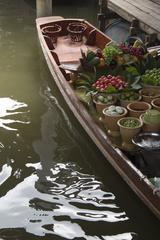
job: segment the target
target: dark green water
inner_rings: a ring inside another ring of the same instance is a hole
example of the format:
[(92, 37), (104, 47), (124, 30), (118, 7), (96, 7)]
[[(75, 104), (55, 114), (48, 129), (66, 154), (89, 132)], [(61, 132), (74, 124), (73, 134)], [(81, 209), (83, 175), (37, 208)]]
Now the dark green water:
[[(12, 0), (0, 0), (0, 137), (0, 239), (15, 240), (41, 239), (45, 240), (50, 239), (58, 240), (65, 239), (110, 240), (130, 240), (134, 239), (143, 240), (159, 239), (160, 233), (160, 223), (148, 210), (134, 194), (106, 161), (75, 120), (63, 100), (51, 77), (38, 45), (35, 23), (35, 16), (34, 1)], [(95, 24), (96, 20), (96, 1), (83, 1), (78, 5), (73, 1), (69, 1), (64, 5), (65, 1), (57, 1), (53, 10), (55, 15), (83, 17)]]

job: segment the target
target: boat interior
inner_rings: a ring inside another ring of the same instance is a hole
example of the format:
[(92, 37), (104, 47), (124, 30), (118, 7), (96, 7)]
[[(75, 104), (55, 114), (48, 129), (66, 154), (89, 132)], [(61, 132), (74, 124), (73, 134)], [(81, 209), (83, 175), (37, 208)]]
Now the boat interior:
[[(46, 23), (39, 25), (44, 38), (46, 44), (56, 63), (64, 76), (66, 80), (70, 81), (71, 73), (76, 73), (80, 64), (79, 58), (80, 59), (83, 51), (84, 53), (89, 49), (95, 52), (98, 48), (103, 49), (108, 43), (112, 42), (112, 40), (89, 23), (82, 19), (60, 19), (53, 22)], [(121, 146), (120, 141), (112, 137), (111, 140), (114, 145), (122, 150), (122, 151), (141, 172), (146, 176), (150, 178), (155, 176), (160, 177), (160, 160), (158, 164), (157, 158), (158, 160), (160, 152), (159, 148), (155, 151), (150, 151), (150, 158), (156, 159), (158, 166), (158, 168), (156, 163), (154, 167), (150, 168), (148, 163), (151, 161), (146, 161), (143, 152), (137, 151), (125, 151)], [(105, 130), (98, 118), (97, 124)], [(160, 144), (160, 135), (158, 135), (158, 140), (156, 139)], [(92, 115), (97, 121), (97, 115), (95, 118), (95, 114)], [(92, 114), (94, 109), (91, 109)], [(96, 113), (94, 106), (89, 107), (94, 108)]]
[(96, 29), (90, 24), (86, 21), (82, 19), (63, 19), (65, 20), (56, 21), (41, 25), (41, 29), (45, 39), (46, 43), (56, 62), (58, 66), (65, 70), (76, 71), (79, 65), (79, 60), (81, 56), (81, 51), (85, 52), (89, 49), (94, 51), (98, 48), (103, 49), (107, 43), (111, 42), (111, 39), (106, 37), (107, 36)]

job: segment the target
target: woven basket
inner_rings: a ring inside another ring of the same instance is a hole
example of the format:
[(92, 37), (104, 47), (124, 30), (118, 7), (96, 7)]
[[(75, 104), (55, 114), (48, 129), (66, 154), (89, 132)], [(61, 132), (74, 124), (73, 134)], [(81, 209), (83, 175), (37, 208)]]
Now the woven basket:
[(70, 34), (71, 40), (71, 41), (75, 42), (79, 42), (82, 41), (83, 34), (85, 31), (87, 27), (84, 23), (80, 23), (74, 22), (73, 23), (69, 23), (69, 24), (67, 28), (68, 33)]
[(52, 41), (52, 43), (56, 43), (57, 41), (57, 36), (58, 38), (60, 31), (61, 33), (62, 27), (60, 25), (56, 24), (52, 25), (51, 25), (43, 27), (42, 30), (43, 35), (50, 37)]

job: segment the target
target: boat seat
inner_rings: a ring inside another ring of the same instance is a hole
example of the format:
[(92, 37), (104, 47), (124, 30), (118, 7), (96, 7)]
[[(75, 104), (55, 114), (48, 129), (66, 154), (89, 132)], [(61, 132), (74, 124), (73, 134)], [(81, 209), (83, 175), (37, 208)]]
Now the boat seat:
[(96, 41), (96, 29), (93, 29), (89, 34), (87, 40), (86, 41), (86, 45), (93, 46), (95, 45)]
[(52, 41), (50, 37), (46, 35), (44, 35), (44, 38), (46, 42), (49, 49), (50, 50), (54, 50), (55, 48)]
[(71, 72), (69, 70), (62, 68), (61, 64), (59, 60), (58, 56), (54, 50), (52, 50), (50, 51), (56, 63), (59, 67), (62, 73), (67, 80), (68, 82), (70, 80), (70, 76)]

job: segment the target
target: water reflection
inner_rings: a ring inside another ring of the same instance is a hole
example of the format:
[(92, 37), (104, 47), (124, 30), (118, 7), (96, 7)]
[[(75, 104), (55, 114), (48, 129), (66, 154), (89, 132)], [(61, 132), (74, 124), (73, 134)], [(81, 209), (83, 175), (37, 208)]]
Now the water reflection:
[[(93, 176), (86, 175), (82, 175), (76, 171), (76, 176), (73, 177), (73, 180), (65, 178), (65, 182), (59, 183), (52, 180), (50, 175), (50, 181), (44, 182), (34, 174), (26, 178), (13, 189), (0, 199), (0, 211), (4, 221), (0, 223), (0, 229), (11, 228), (25, 228), (27, 232), (32, 233), (39, 236), (43, 236), (48, 233), (64, 237), (64, 239), (74, 239), (78, 236), (90, 240), (83, 229), (83, 223), (81, 227), (81, 220), (86, 221), (95, 221), (95, 225), (97, 225), (98, 221), (115, 222), (123, 221), (127, 220), (125, 213), (120, 211), (114, 204), (114, 198), (112, 194), (101, 191), (101, 183), (97, 181)], [(77, 196), (73, 197), (73, 193), (67, 192), (72, 188), (71, 182), (74, 181), (74, 187), (76, 187)], [(92, 194), (94, 198), (90, 198), (89, 193), (86, 193), (86, 186), (81, 183), (85, 181), (88, 184), (87, 191), (91, 191), (96, 190)], [(71, 166), (69, 165), (64, 168), (64, 164), (62, 170), (71, 172)], [(110, 204), (106, 204), (109, 199)], [(72, 166), (73, 170), (76, 166)], [(43, 172), (43, 169), (39, 170)]]
[[(44, 101), (46, 111), (41, 116), (40, 133), (40, 137), (32, 142), (32, 146), (27, 144), (24, 135), (25, 132), (21, 131), (21, 124), (25, 130), (25, 125), (31, 125), (31, 114), (26, 103), (20, 102), (11, 98), (0, 98), (1, 105), (0, 118), (2, 128), (5, 134), (7, 133), (9, 137), (8, 141), (3, 141), (0, 146), (3, 156), (6, 156), (7, 162), (3, 164), (0, 174), (0, 188), (1, 192), (0, 205), (0, 212), (3, 217), (3, 221), (0, 221), (0, 237), (8, 238), (11, 233), (10, 229), (15, 229), (12, 236), (22, 233), (24, 228), (26, 233), (41, 237), (51, 235), (65, 239), (106, 239), (114, 233), (107, 227), (107, 236), (104, 229), (94, 236), (91, 229), (89, 233), (84, 223), (93, 224), (95, 229), (104, 223), (115, 224), (115, 230), (121, 237), (121, 232), (118, 225), (129, 220), (125, 212), (120, 209), (116, 204), (116, 200), (114, 194), (108, 191), (103, 190), (103, 184), (95, 175), (87, 172), (92, 172), (91, 167), (87, 163), (87, 155), (83, 154), (77, 140), (77, 131), (71, 123), (68, 117), (56, 98), (52, 95), (51, 90), (46, 81), (42, 86), (40, 94)], [(122, 234), (123, 239), (133, 239), (131, 232)], [(12, 120), (6, 126), (4, 120)], [(77, 160), (77, 155), (81, 156), (81, 161)], [(61, 128), (62, 136), (58, 135)], [(80, 164), (83, 158), (84, 165)]]
[(10, 165), (6, 164), (5, 163), (2, 167), (2, 169), (0, 173), (0, 185), (2, 185), (11, 175), (12, 171), (12, 167)]
[[(99, 236), (95, 237), (87, 235), (83, 223), (84, 222), (95, 224), (96, 228), (99, 224), (99, 222), (114, 223), (121, 223), (128, 220), (126, 213), (121, 211), (115, 203), (115, 197), (113, 193), (104, 191), (102, 183), (93, 175), (87, 173), (88, 166), (80, 167), (76, 161), (76, 156), (81, 154), (78, 144), (75, 137), (76, 130), (71, 124), (58, 103), (53, 97), (50, 92), (50, 88), (48, 87), (42, 91), (41, 94), (45, 100), (45, 104), (48, 105), (48, 111), (45, 112), (41, 118), (41, 139), (34, 141), (33, 146), (40, 158), (41, 164), (35, 166), (38, 178), (34, 185), (39, 192), (29, 202), (31, 208), (32, 208), (38, 211), (30, 220), (30, 222), (35, 224), (39, 231), (34, 234), (39, 234), (44, 235), (48, 233), (60, 236), (66, 239), (76, 239), (77, 236), (82, 239), (98, 239)], [(63, 125), (64, 133), (63, 131), (64, 136), (61, 138), (58, 133)], [(26, 166), (34, 167), (34, 165), (28, 165)], [(69, 127), (65, 128), (66, 123)], [(59, 115), (54, 113), (58, 111)], [(63, 122), (65, 118), (67, 121)]]
[[(19, 129), (7, 125), (9, 125), (18, 123), (25, 124), (29, 124), (30, 122), (31, 121), (27, 121), (27, 117), (26, 113), (30, 111), (23, 111), (22, 112), (23, 108), (27, 108), (27, 104), (20, 102), (17, 101), (13, 99), (9, 98), (0, 98), (0, 127), (1, 127), (7, 130), (13, 130), (15, 131)], [(10, 119), (6, 119), (6, 117), (10, 117)], [(17, 110), (19, 109), (22, 111), (14, 111)], [(13, 119), (13, 114), (14, 116), (15, 119)]]

